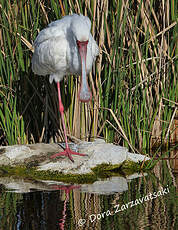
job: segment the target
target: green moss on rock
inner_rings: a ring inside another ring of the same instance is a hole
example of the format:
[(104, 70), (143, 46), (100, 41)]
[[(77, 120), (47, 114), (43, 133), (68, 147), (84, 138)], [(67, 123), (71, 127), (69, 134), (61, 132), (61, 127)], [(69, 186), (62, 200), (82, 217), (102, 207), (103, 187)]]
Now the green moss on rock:
[(40, 171), (35, 168), (36, 167), (31, 168), (27, 168), (22, 166), (18, 166), (14, 167), (10, 166), (1, 166), (0, 169), (0, 175), (1, 177), (6, 176), (12, 176), (22, 178), (38, 180), (52, 180), (66, 182), (70, 183), (69, 182), (81, 184), (86, 183), (92, 183), (97, 180), (97, 176), (93, 173), (83, 174), (68, 174), (66, 175), (56, 171), (49, 171), (51, 170), (44, 171)]
[(135, 172), (145, 171), (146, 166), (149, 161), (142, 163), (144, 162), (137, 163), (130, 161), (125, 161), (121, 164), (117, 164), (113, 165), (109, 164), (102, 164), (92, 168), (92, 172), (87, 174), (64, 174), (57, 171), (50, 171), (52, 170), (42, 171), (38, 170), (34, 165), (34, 167), (14, 166), (15, 167), (9, 166), (1, 166), (0, 169), (0, 175), (1, 177), (6, 176), (10, 176), (27, 179), (40, 180), (49, 180), (60, 181), (68, 183), (76, 183), (78, 184), (91, 183), (95, 182), (98, 178), (105, 178), (113, 176), (123, 176), (132, 174)]

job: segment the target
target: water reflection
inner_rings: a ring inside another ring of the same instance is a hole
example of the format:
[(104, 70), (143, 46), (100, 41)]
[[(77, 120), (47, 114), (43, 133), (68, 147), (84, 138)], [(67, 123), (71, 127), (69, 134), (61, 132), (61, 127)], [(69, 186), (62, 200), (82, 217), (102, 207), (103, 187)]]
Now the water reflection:
[[(0, 210), (0, 229), (38, 230), (73, 229), (149, 229), (176, 229), (176, 204), (175, 200), (176, 196), (175, 178), (168, 166), (166, 160), (157, 164), (152, 173), (138, 177), (134, 179), (130, 178), (122, 178), (116, 177), (106, 181), (102, 188), (102, 182), (96, 183), (94, 187), (90, 185), (76, 186), (70, 186), (59, 184), (49, 184), (48, 189), (43, 185), (47, 191), (37, 191), (26, 193), (18, 193), (6, 192), (1, 185)], [(170, 189), (169, 192), (162, 194), (152, 199), (150, 194), (156, 194), (166, 188)], [(102, 194), (102, 191), (110, 190), (107, 187), (112, 187), (112, 193)], [(122, 180), (122, 187), (117, 186)], [(131, 201), (136, 203), (131, 207)], [(149, 200), (146, 196), (150, 196)], [(124, 183), (127, 179), (127, 184)]]

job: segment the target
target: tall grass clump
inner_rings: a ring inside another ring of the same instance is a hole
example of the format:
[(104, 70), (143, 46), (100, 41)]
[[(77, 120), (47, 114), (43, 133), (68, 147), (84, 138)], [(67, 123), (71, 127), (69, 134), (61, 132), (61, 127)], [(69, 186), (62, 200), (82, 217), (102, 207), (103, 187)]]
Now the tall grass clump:
[(168, 142), (171, 134), (174, 120), (177, 115), (177, 64), (177, 35), (176, 6), (175, 1), (146, 1), (139, 0), (135, 1), (119, 0), (111, 1), (107, 0), (103, 1), (66, 0), (60, 1), (55, 0), (51, 1), (44, 0), (10, 1), (1, 0), (0, 7), (0, 41), (1, 45), (0, 60), (1, 65), (0, 76), (0, 125), (1, 143), (6, 144), (58, 141), (63, 139), (61, 124), (59, 117), (57, 96), (55, 83), (50, 85), (47, 77), (40, 77), (33, 74), (31, 68), (31, 59), (33, 51), (32, 44), (39, 31), (52, 21), (61, 18), (64, 14), (81, 13), (88, 16), (92, 23), (92, 33), (100, 48), (100, 53), (92, 72), (89, 76), (89, 82), (94, 97), (89, 104), (80, 103), (77, 98), (80, 80), (74, 76), (66, 78), (62, 81), (62, 93), (65, 109), (65, 120), (69, 136), (74, 136), (87, 141), (102, 135), (108, 142), (113, 142), (128, 147), (133, 151), (146, 151), (157, 143)]

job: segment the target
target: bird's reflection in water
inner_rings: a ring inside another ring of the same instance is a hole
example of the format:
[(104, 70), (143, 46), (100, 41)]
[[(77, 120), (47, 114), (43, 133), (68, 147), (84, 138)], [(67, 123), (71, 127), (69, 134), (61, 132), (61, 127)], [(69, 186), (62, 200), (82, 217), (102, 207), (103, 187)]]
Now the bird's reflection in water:
[(56, 185), (52, 185), (51, 187), (56, 190), (62, 190), (64, 191), (66, 196), (64, 201), (64, 205), (62, 213), (62, 217), (63, 218), (59, 219), (59, 225), (60, 229), (59, 227), (60, 230), (64, 230), (65, 223), (66, 217), (66, 209), (67, 203), (69, 199), (70, 190), (71, 192), (73, 189), (77, 189), (81, 187), (81, 186), (70, 185), (68, 186)]

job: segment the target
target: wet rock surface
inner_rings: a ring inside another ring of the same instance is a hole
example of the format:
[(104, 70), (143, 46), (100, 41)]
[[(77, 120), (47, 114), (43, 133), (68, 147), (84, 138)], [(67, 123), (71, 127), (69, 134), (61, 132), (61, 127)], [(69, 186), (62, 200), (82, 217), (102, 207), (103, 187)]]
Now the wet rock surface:
[(25, 179), (21, 179), (9, 177), (6, 177), (0, 178), (0, 184), (4, 186), (8, 191), (18, 193), (26, 193), (38, 191), (49, 191), (73, 189), (80, 189), (81, 192), (96, 194), (102, 194), (106, 195), (113, 194), (119, 192), (121, 193), (128, 190), (128, 183), (133, 179), (147, 175), (146, 173), (142, 174), (135, 173), (131, 175), (133, 176), (119, 177), (113, 177), (105, 179), (101, 179), (91, 184), (72, 185), (61, 182), (51, 181), (46, 180), (46, 181), (41, 180), (41, 181), (36, 180), (34, 181), (29, 180)]
[(134, 163), (150, 160), (149, 158), (143, 155), (130, 153), (128, 152), (127, 148), (119, 146), (114, 145), (110, 143), (106, 143), (103, 139), (97, 139), (93, 142), (82, 142), (82, 141), (77, 144), (70, 144), (71, 149), (87, 155), (85, 156), (73, 156), (74, 163), (70, 161), (67, 157), (61, 156), (55, 159), (50, 158), (50, 156), (56, 153), (63, 151), (63, 148), (56, 144), (45, 144), (41, 143), (29, 145), (17, 145), (4, 147), (0, 147), (0, 166), (8, 165), (13, 166), (35, 166), (37, 171), (48, 171), (46, 170), (55, 171), (65, 174), (84, 174), (91, 173), (93, 168), (97, 166), (102, 164), (117, 165), (122, 165), (126, 161), (136, 162)]

